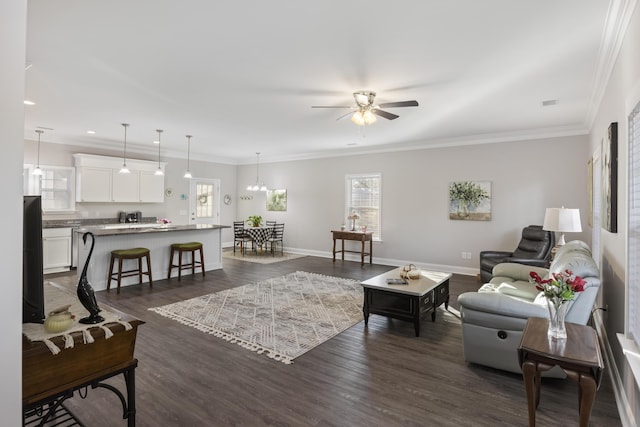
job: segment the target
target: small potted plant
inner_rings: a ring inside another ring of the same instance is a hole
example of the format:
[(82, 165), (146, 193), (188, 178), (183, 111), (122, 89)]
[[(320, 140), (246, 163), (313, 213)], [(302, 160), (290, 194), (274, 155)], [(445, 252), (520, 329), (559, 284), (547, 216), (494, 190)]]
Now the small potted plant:
[(254, 227), (258, 227), (260, 226), (262, 221), (262, 217), (259, 215), (253, 215), (249, 216), (246, 222), (250, 224)]

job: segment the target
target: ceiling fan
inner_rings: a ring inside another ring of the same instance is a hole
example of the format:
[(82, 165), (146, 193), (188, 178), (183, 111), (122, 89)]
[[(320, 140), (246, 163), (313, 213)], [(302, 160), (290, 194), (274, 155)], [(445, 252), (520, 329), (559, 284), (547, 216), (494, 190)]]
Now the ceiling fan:
[(336, 120), (340, 120), (351, 115), (351, 119), (355, 124), (363, 126), (376, 122), (376, 115), (390, 120), (394, 120), (400, 116), (381, 109), (385, 108), (412, 107), (420, 105), (416, 100), (393, 102), (384, 103), (377, 105), (373, 103), (377, 92), (367, 91), (358, 91), (353, 93), (353, 95), (357, 106), (312, 106), (312, 108), (350, 108), (352, 111), (337, 118)]

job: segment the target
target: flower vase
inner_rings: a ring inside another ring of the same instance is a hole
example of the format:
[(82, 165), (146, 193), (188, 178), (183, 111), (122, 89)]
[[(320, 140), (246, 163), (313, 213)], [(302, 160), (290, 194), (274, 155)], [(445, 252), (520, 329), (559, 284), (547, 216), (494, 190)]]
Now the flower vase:
[(548, 338), (556, 340), (562, 340), (567, 338), (565, 323), (565, 318), (568, 307), (569, 304), (565, 301), (558, 299), (547, 299), (549, 313), (549, 317)]
[(459, 218), (468, 218), (469, 216), (469, 205), (468, 201), (460, 199), (458, 201), (458, 209), (457, 214)]

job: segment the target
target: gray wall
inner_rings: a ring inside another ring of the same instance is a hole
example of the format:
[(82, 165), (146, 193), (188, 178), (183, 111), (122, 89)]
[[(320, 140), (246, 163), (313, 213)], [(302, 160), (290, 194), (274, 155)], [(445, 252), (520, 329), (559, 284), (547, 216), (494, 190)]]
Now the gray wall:
[(617, 380), (622, 382), (624, 392), (629, 403), (629, 410), (636, 420), (640, 421), (640, 392), (616, 337), (617, 333), (625, 333), (627, 300), (626, 295), (627, 268), (626, 253), (626, 244), (628, 235), (627, 224), (627, 207), (628, 189), (627, 180), (629, 155), (627, 118), (630, 110), (640, 99), (640, 9), (636, 7), (625, 36), (622, 47), (616, 62), (590, 136), (590, 148), (593, 153), (599, 148), (610, 123), (618, 121), (618, 167), (618, 233), (611, 233), (601, 229), (602, 255), (601, 273), (603, 280), (602, 292), (604, 304), (608, 305), (608, 311), (605, 315), (606, 323), (606, 334), (611, 347), (619, 376)]
[[(195, 177), (221, 179), (221, 194), (230, 194), (233, 200), (230, 206), (222, 204), (221, 223), (226, 225), (254, 214), (285, 223), (285, 245), (289, 250), (321, 256), (330, 256), (332, 242), (330, 231), (347, 222), (345, 215), (345, 174), (379, 172), (382, 176), (382, 241), (374, 243), (374, 260), (394, 266), (412, 262), (424, 267), (439, 268), (465, 274), (478, 273), (479, 252), (483, 250), (513, 250), (517, 244), (523, 227), (530, 224), (542, 224), (546, 206), (580, 208), (584, 232), (568, 234), (567, 239), (581, 239), (590, 243), (591, 232), (587, 225), (587, 161), (591, 154), (587, 136), (537, 140), (372, 154), (261, 164), (260, 177), (271, 188), (287, 188), (287, 212), (266, 212), (266, 194), (245, 191), (246, 184), (255, 182), (255, 165), (237, 166), (191, 161), (191, 170)], [(185, 159), (162, 158), (166, 163), (165, 187), (174, 189), (174, 196), (165, 198), (164, 204), (143, 204), (77, 203), (75, 217), (116, 217), (118, 210), (141, 210), (145, 216), (167, 217), (177, 224), (187, 223), (188, 200), (181, 200), (180, 194), (189, 194), (188, 181), (182, 177), (186, 164)], [(460, 180), (492, 181), (492, 221), (454, 221), (448, 219), (448, 184)], [(41, 143), (41, 165), (73, 166), (72, 154), (79, 152), (116, 156), (120, 153), (104, 149), (90, 149), (59, 144)], [(34, 156), (37, 143), (28, 139), (25, 143), (25, 163)], [(232, 234), (229, 228), (223, 235), (223, 243), (231, 245)], [(472, 253), (472, 260), (461, 259), (462, 251)], [(153, 160), (153, 156), (131, 155), (132, 158)], [(48, 215), (47, 218), (61, 218), (65, 215)]]
[[(588, 140), (585, 136), (447, 148), (349, 156), (321, 159), (275, 163), (261, 163), (260, 178), (270, 188), (287, 188), (288, 212), (266, 212), (265, 194), (244, 191), (246, 184), (255, 181), (255, 164), (238, 167), (239, 196), (252, 196), (252, 200), (238, 200), (238, 219), (245, 219), (248, 215), (259, 214), (264, 218), (285, 222), (285, 247), (327, 256), (331, 249), (331, 231), (347, 221), (345, 215), (345, 174), (380, 172), (382, 177), (382, 242), (374, 244), (374, 259), (393, 264), (412, 262), (427, 266), (438, 266), (462, 273), (475, 274), (478, 270), (480, 250), (513, 250), (517, 244), (523, 227), (530, 224), (542, 224), (546, 207), (568, 207), (581, 209), (583, 233), (568, 234), (567, 239), (582, 239), (590, 243), (590, 230), (587, 225), (587, 162), (590, 155)], [(492, 221), (454, 221), (448, 219), (448, 184), (460, 180), (492, 181)], [(472, 260), (461, 259), (461, 251), (472, 252)]]

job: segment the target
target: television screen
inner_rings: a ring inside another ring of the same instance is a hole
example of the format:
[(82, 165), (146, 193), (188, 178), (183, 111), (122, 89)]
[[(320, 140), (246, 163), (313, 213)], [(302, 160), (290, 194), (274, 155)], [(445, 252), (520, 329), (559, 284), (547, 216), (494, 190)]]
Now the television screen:
[(23, 323), (43, 323), (44, 317), (43, 258), (42, 233), (42, 221), (41, 196), (24, 196), (23, 239)]

